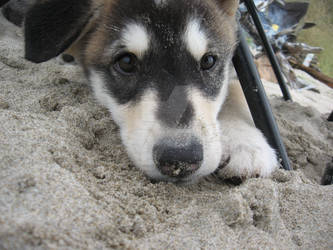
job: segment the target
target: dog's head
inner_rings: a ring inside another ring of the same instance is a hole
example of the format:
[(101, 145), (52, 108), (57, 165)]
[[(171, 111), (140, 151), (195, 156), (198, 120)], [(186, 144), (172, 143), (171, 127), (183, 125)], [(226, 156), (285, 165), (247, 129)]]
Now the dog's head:
[(44, 0), (39, 2), (28, 12), (25, 23), (26, 59), (36, 62), (42, 62), (50, 59), (67, 50), (75, 56), (82, 66), (90, 82), (98, 101), (109, 109), (115, 122), (119, 125), (123, 142), (133, 162), (151, 178), (172, 181), (189, 181), (211, 173), (218, 167), (223, 149), (220, 140), (220, 131), (218, 115), (227, 93), (228, 71), (236, 41), (235, 34), (235, 14), (238, 4), (236, 0), (69, 0)]

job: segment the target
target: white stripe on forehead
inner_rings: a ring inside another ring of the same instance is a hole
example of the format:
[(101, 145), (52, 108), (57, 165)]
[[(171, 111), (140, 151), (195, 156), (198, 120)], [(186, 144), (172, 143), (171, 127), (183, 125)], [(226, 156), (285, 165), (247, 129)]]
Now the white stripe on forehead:
[(191, 20), (190, 20), (186, 28), (185, 32), (185, 36), (184, 38), (186, 46), (189, 51), (197, 61), (200, 61), (202, 57), (207, 51), (207, 47), (208, 43), (207, 38), (205, 34), (200, 27), (199, 20), (193, 19)]
[(122, 33), (122, 41), (126, 47), (129, 51), (135, 54), (139, 57), (142, 57), (149, 47), (149, 44), (150, 40), (149, 35), (146, 29), (142, 24), (138, 23), (131, 23), (126, 26), (126, 27)]

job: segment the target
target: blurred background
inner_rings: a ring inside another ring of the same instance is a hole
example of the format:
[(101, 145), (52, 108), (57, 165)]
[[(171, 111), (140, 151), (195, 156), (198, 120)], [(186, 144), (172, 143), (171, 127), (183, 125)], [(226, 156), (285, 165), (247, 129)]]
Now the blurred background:
[[(310, 45), (315, 46), (321, 47), (324, 49), (323, 52), (318, 55), (319, 63), (319, 67), (321, 71), (331, 77), (333, 77), (333, 0), (309, 0), (308, 2), (310, 3), (308, 11), (305, 17), (305, 22), (311, 22), (316, 23), (316, 26), (310, 29), (304, 30), (301, 31), (298, 37), (298, 41), (304, 42)], [(289, 0), (285, 2), (293, 2)]]

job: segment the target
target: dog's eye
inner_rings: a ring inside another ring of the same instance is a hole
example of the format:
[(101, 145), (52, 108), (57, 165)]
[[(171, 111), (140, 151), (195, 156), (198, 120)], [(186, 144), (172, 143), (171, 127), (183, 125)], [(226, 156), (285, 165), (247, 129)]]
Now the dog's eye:
[(203, 70), (208, 70), (210, 69), (215, 65), (216, 61), (216, 57), (210, 54), (207, 54), (203, 56), (200, 63), (202, 71)]
[(115, 65), (116, 70), (121, 73), (127, 75), (134, 73), (137, 69), (137, 58), (134, 54), (130, 53), (128, 53), (121, 55), (116, 61), (114, 67)]

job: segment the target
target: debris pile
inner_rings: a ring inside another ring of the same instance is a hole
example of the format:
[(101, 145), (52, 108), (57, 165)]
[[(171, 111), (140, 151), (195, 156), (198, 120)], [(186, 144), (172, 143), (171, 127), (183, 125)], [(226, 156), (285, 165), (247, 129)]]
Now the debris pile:
[[(301, 69), (331, 87), (333, 87), (333, 79), (323, 74), (318, 67), (318, 60), (317, 55), (324, 50), (319, 47), (314, 47), (297, 41), (297, 36), (300, 30), (315, 27), (315, 23), (304, 22), (304, 18), (308, 10), (309, 6), (309, 2), (286, 2), (283, 0), (253, 0), (258, 10), (259, 16), (267, 36), (275, 52), (287, 81), (292, 88), (313, 88), (295, 75), (294, 68)], [(253, 22), (249, 13), (246, 8), (244, 3), (241, 3), (240, 8), (241, 15), (240, 20), (243, 27), (253, 41), (254, 47), (254, 55), (257, 60), (264, 55), (261, 39)]]

